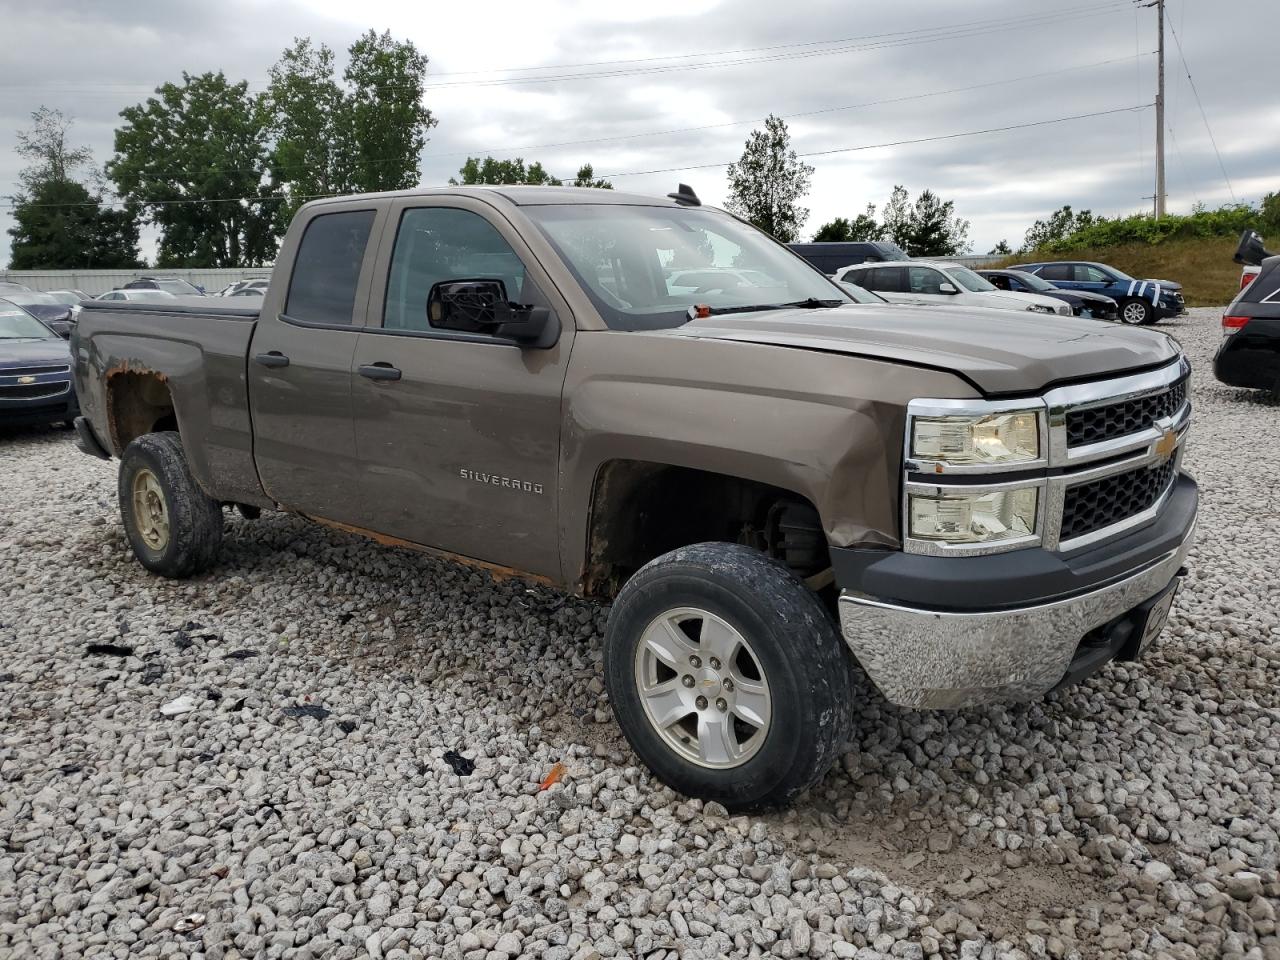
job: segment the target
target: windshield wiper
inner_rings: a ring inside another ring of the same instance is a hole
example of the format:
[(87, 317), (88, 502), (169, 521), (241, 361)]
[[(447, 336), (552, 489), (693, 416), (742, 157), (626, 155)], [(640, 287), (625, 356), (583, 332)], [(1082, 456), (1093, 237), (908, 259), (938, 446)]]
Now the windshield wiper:
[(783, 303), (775, 303), (713, 307), (706, 305), (694, 305), (689, 308), (687, 317), (691, 320), (720, 315), (793, 309), (818, 309), (842, 306), (849, 301), (837, 299), (820, 299), (811, 297), (801, 300)]

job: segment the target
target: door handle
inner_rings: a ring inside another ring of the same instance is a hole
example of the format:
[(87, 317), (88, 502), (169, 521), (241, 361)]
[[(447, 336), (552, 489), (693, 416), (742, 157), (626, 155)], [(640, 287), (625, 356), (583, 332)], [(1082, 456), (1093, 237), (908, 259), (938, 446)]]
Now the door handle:
[(402, 375), (401, 370), (386, 362), (378, 362), (371, 364), (361, 365), (358, 369), (359, 374), (368, 379), (376, 381), (399, 381)]
[(289, 357), (277, 351), (271, 351), (266, 353), (256, 355), (254, 358), (255, 362), (265, 367), (272, 368), (280, 368), (287, 367), (290, 362)]

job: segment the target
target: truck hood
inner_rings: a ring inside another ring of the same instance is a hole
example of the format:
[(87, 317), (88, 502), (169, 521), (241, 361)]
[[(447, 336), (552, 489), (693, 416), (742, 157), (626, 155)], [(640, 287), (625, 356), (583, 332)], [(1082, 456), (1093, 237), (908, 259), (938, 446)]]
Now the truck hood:
[(717, 316), (691, 321), (664, 334), (762, 344), (839, 353), (944, 370), (961, 375), (986, 395), (1035, 393), (1059, 382), (1100, 378), (1167, 363), (1179, 354), (1178, 346), (1165, 334), (1065, 316), (1013, 312), (1008, 310), (873, 304), (814, 310), (791, 310)]
[(990, 300), (993, 304), (997, 301), (1007, 303), (1014, 309), (1027, 309), (1029, 303), (1056, 309), (1057, 305), (1061, 302), (1041, 294), (1029, 292), (1007, 291), (985, 291), (980, 295), (985, 299)]
[(69, 346), (65, 340), (56, 339), (0, 339), (0, 374), (7, 367), (22, 367), (41, 364), (70, 364)]

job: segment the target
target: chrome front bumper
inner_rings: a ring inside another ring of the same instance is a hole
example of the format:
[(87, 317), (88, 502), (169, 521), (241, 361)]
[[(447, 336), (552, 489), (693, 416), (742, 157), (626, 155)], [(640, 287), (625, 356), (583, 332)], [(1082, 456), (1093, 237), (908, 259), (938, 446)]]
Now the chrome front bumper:
[(1035, 606), (992, 611), (944, 612), (898, 606), (848, 591), (841, 593), (839, 606), (842, 634), (864, 669), (888, 699), (904, 707), (955, 708), (998, 702), (1024, 701), (1040, 697), (1063, 680), (1085, 634), (1116, 619), (1164, 591), (1182, 567), (1193, 541), (1194, 527), (1178, 547), (1134, 573), (1096, 589), (1064, 599)]

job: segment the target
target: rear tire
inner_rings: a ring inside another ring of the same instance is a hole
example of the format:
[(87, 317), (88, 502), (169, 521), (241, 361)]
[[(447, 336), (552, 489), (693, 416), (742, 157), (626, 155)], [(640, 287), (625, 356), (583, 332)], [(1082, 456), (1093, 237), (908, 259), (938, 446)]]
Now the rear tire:
[(736, 811), (783, 805), (822, 778), (851, 738), (851, 657), (822, 602), (784, 565), (751, 548), (731, 543), (703, 543), (675, 550), (650, 562), (625, 584), (614, 603), (605, 637), (604, 658), (606, 680), (615, 715), (632, 748), (660, 780), (685, 794), (719, 802)]
[(122, 457), (118, 482), (120, 507), (127, 538), (139, 562), (150, 571), (169, 578), (185, 578), (208, 568), (215, 559), (222, 538), (223, 516), (220, 504), (206, 495), (196, 482), (185, 460), (181, 439), (177, 432), (157, 432), (138, 437), (127, 446)]
[(1135, 298), (1123, 300), (1119, 309), (1119, 318), (1122, 323), (1129, 325), (1150, 325), (1156, 322), (1154, 311), (1150, 304), (1143, 300)]

